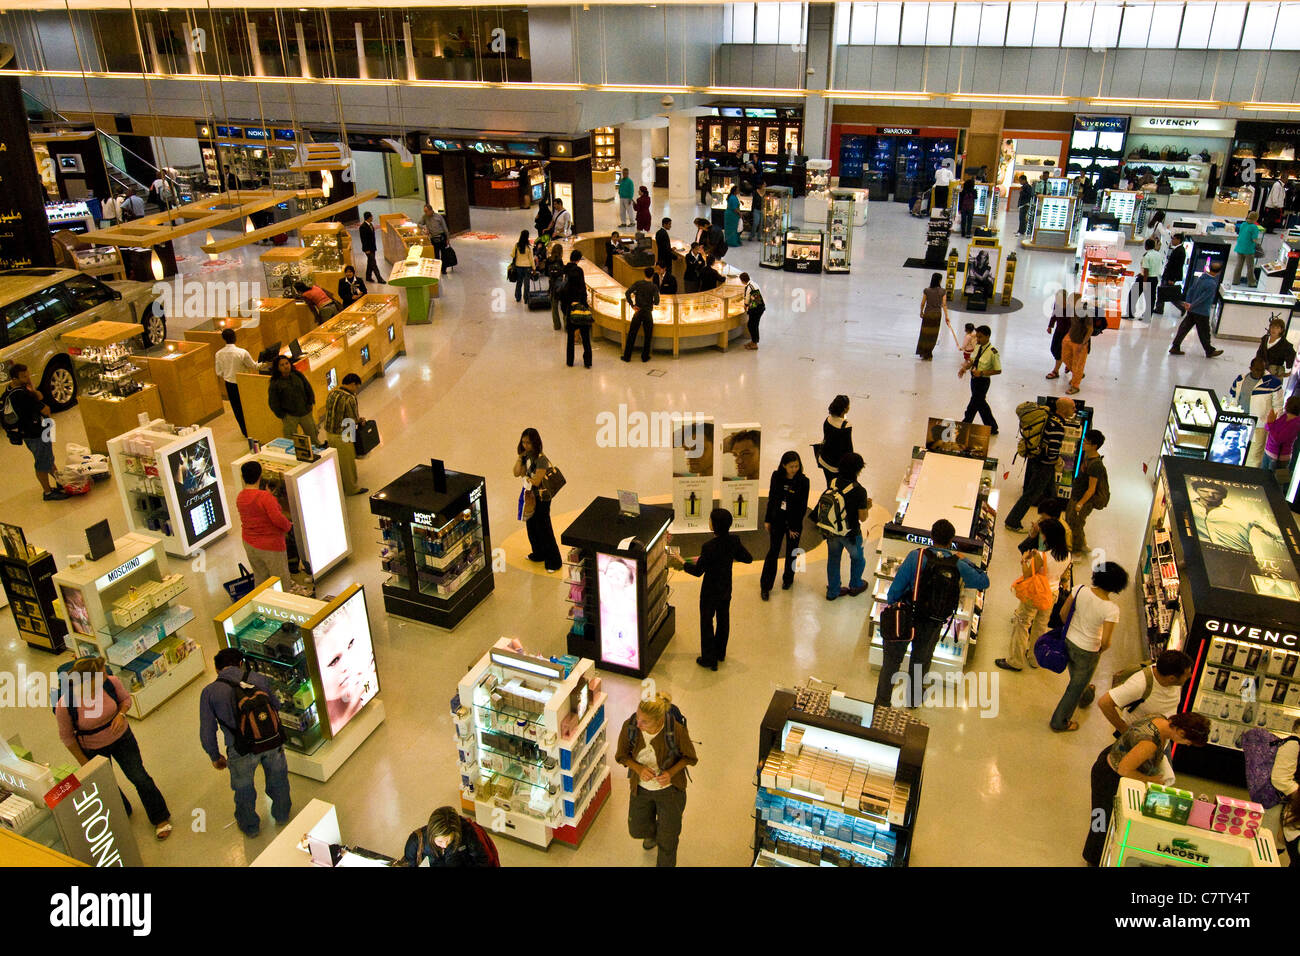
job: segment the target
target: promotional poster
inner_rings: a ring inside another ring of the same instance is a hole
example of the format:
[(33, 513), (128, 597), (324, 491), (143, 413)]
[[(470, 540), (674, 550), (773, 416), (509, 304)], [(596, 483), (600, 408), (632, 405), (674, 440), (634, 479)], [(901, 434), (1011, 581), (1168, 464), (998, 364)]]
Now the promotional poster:
[(1256, 421), (1253, 416), (1222, 413), (1216, 420), (1215, 427), (1208, 453), (1208, 460), (1238, 466), (1244, 465), (1250, 448)]
[(599, 589), (601, 661), (636, 669), (640, 667), (640, 654), (638, 632), (637, 566), (635, 561), (603, 553), (597, 553), (597, 564)]
[(721, 431), (722, 469), (722, 507), (730, 511), (733, 517), (732, 532), (758, 529), (759, 516), (761, 439), (761, 426), (756, 423), (723, 425)]
[(674, 517), (672, 528), (674, 533), (708, 531), (709, 513), (713, 508), (714, 486), (714, 424), (711, 418), (700, 417), (677, 425), (673, 433), (673, 499)]
[(205, 435), (192, 444), (168, 455), (168, 467), (175, 490), (185, 536), (186, 546), (192, 547), (209, 535), (213, 530), (224, 526), (226, 522), (215, 461), (209, 438)]
[(1204, 477), (1185, 477), (1187, 492), (1196, 535), (1200, 542), (1207, 576), (1211, 587), (1300, 602), (1300, 580), (1264, 490), (1258, 486)]
[(332, 735), (338, 735), (346, 725), (379, 691), (377, 668), (368, 622), (364, 591), (359, 590), (313, 629), (313, 633), (328, 722)]
[(986, 459), (991, 438), (991, 426), (944, 419), (930, 418), (927, 426), (926, 451), (980, 459)]

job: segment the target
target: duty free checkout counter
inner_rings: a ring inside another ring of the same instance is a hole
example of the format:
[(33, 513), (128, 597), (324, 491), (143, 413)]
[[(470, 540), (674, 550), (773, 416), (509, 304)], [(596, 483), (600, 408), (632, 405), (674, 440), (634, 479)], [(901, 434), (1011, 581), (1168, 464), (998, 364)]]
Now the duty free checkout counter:
[[(392, 294), (370, 294), (359, 299), (333, 318), (294, 340), (285, 340), (278, 353), (294, 356), (294, 366), (306, 376), (315, 394), (316, 402), (314, 412), (319, 423), (328, 391), (337, 386), (348, 373), (357, 373), (364, 384), (383, 373), (384, 367), (397, 356), (405, 353), (403, 316), (400, 297)], [(263, 443), (282, 435), (282, 423), (270, 410), (267, 398), (270, 380), (269, 373), (239, 373), (237, 379), (249, 437)], [(296, 342), (300, 355), (294, 355), (290, 341)]]
[[(742, 335), (748, 319), (744, 306), (743, 288), (735, 277), (737, 271), (718, 262), (714, 267), (725, 273), (726, 282), (712, 291), (663, 296), (653, 311), (654, 331), (653, 348), (679, 355), (681, 349), (716, 347), (725, 351), (730, 341)], [(616, 255), (612, 264), (606, 262), (607, 233), (589, 233), (576, 236), (564, 254), (566, 261), (572, 248), (581, 252), (595, 328), (607, 338), (624, 345), (634, 311), (625, 298), (627, 287), (644, 277), (643, 270), (654, 263), (653, 248), (644, 265), (632, 265), (643, 260), (624, 254)], [(677, 239), (673, 244), (674, 253), (672, 270), (680, 289), (684, 289), (684, 255), (689, 247)]]

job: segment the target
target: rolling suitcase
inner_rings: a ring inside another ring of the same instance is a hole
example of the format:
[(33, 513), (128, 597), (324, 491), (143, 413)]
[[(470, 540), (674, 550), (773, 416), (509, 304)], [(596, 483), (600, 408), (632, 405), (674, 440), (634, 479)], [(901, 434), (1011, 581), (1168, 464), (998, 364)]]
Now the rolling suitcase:
[(528, 310), (532, 311), (545, 310), (550, 310), (551, 305), (548, 278), (543, 274), (534, 271), (530, 275), (525, 288), (525, 300)]

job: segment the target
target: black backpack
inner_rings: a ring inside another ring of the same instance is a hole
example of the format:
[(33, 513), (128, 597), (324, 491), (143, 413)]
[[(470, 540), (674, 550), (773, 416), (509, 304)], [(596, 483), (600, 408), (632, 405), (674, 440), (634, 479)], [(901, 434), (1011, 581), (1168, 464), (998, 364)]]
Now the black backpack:
[(4, 430), (11, 444), (16, 445), (22, 445), (24, 440), (23, 423), (17, 411), (12, 402), (13, 395), (18, 391), (18, 387), (11, 387), (4, 393), (1, 418)]
[(283, 745), (285, 738), (276, 710), (266, 692), (255, 686), (247, 683), (250, 671), (246, 665), (239, 683), (218, 676), (218, 681), (231, 686), (236, 723), (234, 727), (219, 722), (234, 735), (236, 751), (241, 755), (258, 754), (273, 750)]
[(958, 557), (952, 553), (937, 553), (930, 549), (922, 549), (918, 561), (917, 596), (913, 606), (913, 620), (945, 621), (954, 614), (958, 606), (963, 585), (958, 566)]
[[(677, 736), (676, 731), (678, 724), (685, 733), (686, 725), (686, 720), (684, 716), (675, 704), (670, 704), (666, 714), (663, 731), (668, 752), (667, 767), (661, 769), (673, 766), (681, 756), (681, 752), (677, 744)], [(635, 718), (629, 722), (627, 737), (629, 751), (634, 745), (637, 728)]]

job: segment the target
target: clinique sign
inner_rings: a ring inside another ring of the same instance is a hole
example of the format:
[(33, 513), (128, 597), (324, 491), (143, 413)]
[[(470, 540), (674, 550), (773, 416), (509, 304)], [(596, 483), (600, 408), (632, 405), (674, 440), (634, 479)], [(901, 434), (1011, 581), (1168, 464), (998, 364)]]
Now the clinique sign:
[(1258, 627), (1219, 619), (1208, 619), (1204, 625), (1207, 631), (1218, 634), (1263, 645), (1291, 648), (1300, 647), (1300, 638), (1295, 633)]

